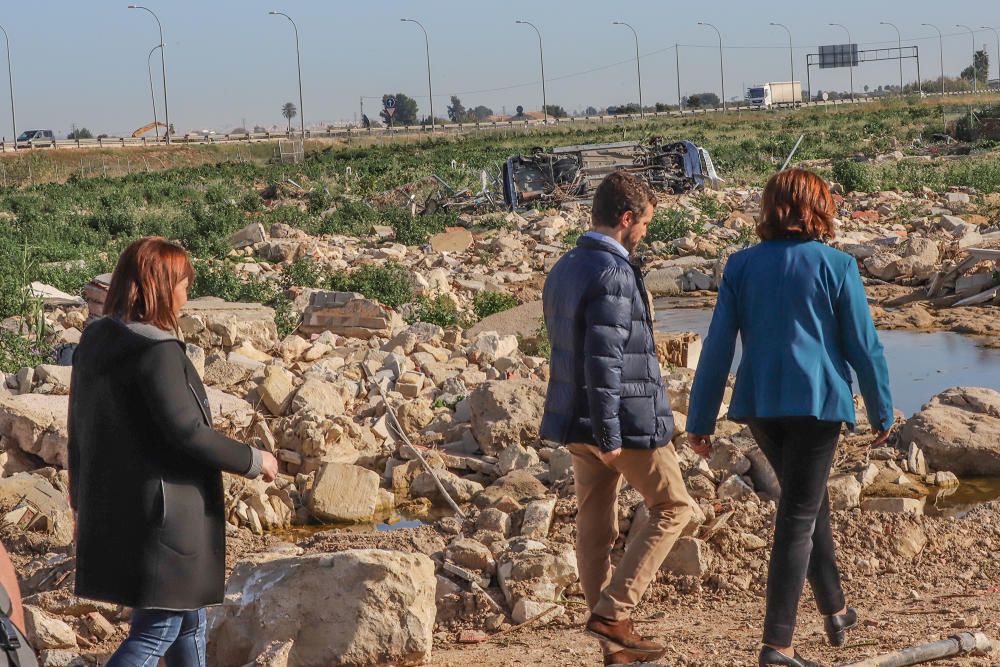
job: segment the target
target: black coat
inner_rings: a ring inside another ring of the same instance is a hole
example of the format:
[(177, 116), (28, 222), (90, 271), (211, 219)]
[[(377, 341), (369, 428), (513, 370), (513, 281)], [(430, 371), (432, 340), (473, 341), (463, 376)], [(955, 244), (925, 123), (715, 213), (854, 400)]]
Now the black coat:
[(70, 492), (78, 526), (76, 592), (80, 596), (134, 607), (185, 610), (221, 603), (224, 593), (225, 534), (224, 502), (221, 471), (247, 474), (256, 462), (250, 447), (213, 431), (206, 392), (180, 341), (147, 325), (127, 325), (108, 317), (89, 324), (74, 355), (70, 397), (69, 448)]
[(554, 442), (595, 444), (606, 452), (617, 448), (648, 449), (659, 447), (670, 441), (674, 430), (673, 418), (655, 351), (651, 315), (641, 272), (607, 242), (581, 235), (576, 247), (558, 261), (548, 275), (543, 292), (544, 317), (551, 348), (550, 373), (544, 414), (541, 425), (541, 437)]

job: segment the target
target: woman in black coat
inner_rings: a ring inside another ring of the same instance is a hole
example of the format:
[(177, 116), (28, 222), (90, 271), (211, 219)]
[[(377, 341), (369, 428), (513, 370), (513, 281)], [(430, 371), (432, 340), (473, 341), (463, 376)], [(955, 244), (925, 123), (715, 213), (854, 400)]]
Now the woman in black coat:
[(155, 236), (135, 241), (122, 255), (114, 272), (105, 306), (105, 316), (87, 327), (75, 352), (70, 397), (69, 440), (70, 491), (77, 522), (77, 595), (133, 607), (130, 635), (108, 662), (106, 667), (134, 667), (150, 665), (165, 656), (168, 667), (205, 667), (205, 606), (221, 603), (224, 594), (225, 520), (221, 471), (272, 481), (278, 470), (274, 456), (214, 432), (205, 388), (186, 355), (184, 345), (173, 333), (194, 272), (183, 248)]

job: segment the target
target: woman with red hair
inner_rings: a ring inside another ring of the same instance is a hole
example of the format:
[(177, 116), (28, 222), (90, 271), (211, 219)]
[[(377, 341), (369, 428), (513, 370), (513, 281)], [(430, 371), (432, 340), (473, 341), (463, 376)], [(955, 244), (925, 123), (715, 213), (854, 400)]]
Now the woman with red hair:
[(814, 667), (818, 664), (799, 655), (792, 646), (798, 604), (806, 578), (810, 583), (831, 645), (843, 645), (846, 631), (857, 624), (856, 610), (847, 608), (838, 571), (830, 522), (827, 482), (843, 424), (855, 427), (851, 367), (856, 372), (877, 445), (886, 441), (894, 420), (886, 362), (872, 320), (856, 259), (823, 243), (834, 237), (835, 204), (829, 187), (817, 174), (794, 168), (774, 175), (765, 187), (757, 231), (763, 242), (731, 256), (725, 269), (714, 314), (693, 385), (687, 424), (689, 444), (702, 456), (710, 455), (711, 441), (739, 334), (744, 349), (727, 418), (747, 424), (782, 485), (768, 574), (766, 612), (759, 666)]
[(121, 256), (113, 275), (105, 305), (105, 316), (87, 326), (74, 356), (70, 397), (69, 440), (70, 495), (77, 522), (77, 595), (132, 607), (130, 635), (106, 664), (110, 667), (151, 666), (164, 656), (168, 667), (205, 667), (205, 606), (221, 603), (224, 594), (225, 524), (221, 471), (272, 481), (277, 474), (277, 463), (272, 455), (214, 432), (206, 390), (174, 332), (195, 272), (183, 248), (162, 238), (150, 237), (133, 242)]

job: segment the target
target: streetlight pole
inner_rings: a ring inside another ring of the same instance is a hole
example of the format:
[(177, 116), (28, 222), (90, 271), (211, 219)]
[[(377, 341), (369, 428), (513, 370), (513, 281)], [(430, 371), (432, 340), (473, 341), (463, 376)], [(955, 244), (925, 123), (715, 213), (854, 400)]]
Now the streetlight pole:
[(14, 143), (14, 150), (17, 151), (17, 144), (16, 121), (12, 74), (9, 39), (5, 29), (0, 25), (0, 32), (3, 32), (6, 48), (11, 106), (12, 127)]
[(897, 33), (898, 53), (899, 70), (900, 90), (900, 96), (903, 96), (903, 76), (902, 63), (901, 40), (901, 34), (897, 26), (891, 22), (881, 21), (879, 25), (888, 25), (894, 28)]
[(164, 96), (165, 122), (167, 127), (165, 133), (166, 143), (171, 144), (167, 83), (165, 68), (165, 50), (162, 26), (158, 17), (152, 10), (146, 7), (137, 5), (128, 5), (127, 9), (140, 9), (149, 12), (154, 18), (158, 26), (160, 39), (161, 70)]
[(628, 23), (620, 21), (614, 21), (612, 25), (622, 25), (628, 27), (633, 32), (635, 40), (636, 52), (637, 77), (638, 83), (639, 104), (640, 110), (640, 118), (644, 118), (644, 110), (642, 100), (642, 91), (641, 76), (640, 59), (638, 35), (633, 26)]
[[(790, 66), (792, 88), (794, 92), (794, 57), (791, 31), (786, 25), (774, 22), (770, 22), (770, 25), (784, 28), (788, 34), (789, 42), (789, 50)], [(795, 105), (797, 106), (801, 99), (795, 99)], [(810, 95), (811, 97), (811, 90)]]
[(977, 74), (975, 64), (976, 49), (974, 32), (971, 27), (965, 25), (957, 24), (953, 27), (959, 28), (963, 28), (969, 31), (972, 42), (972, 68), (973, 90), (974, 94), (978, 90), (977, 83)]
[[(997, 47), (998, 57), (997, 61), (998, 65), (998, 85), (1000, 85), (1000, 32), (995, 28), (988, 26), (980, 26), (980, 29), (985, 29), (992, 30), (996, 36), (997, 42)], [(987, 72), (987, 77), (986, 86), (988, 90), (989, 84), (988, 73)]]
[(283, 12), (273, 11), (269, 11), (269, 15), (277, 15), (282, 16), (289, 20), (293, 26), (295, 36), (297, 59), (298, 78), (299, 98), (300, 102), (299, 106), (300, 126), (300, 131), (303, 143), (303, 145), (305, 140), (304, 119), (303, 99), (302, 88), (301, 63), (299, 37), (297, 26), (292, 18)]
[(935, 25), (927, 23), (922, 23), (921, 26), (934, 28), (937, 32), (939, 36), (939, 52), (940, 60), (941, 82), (941, 94), (945, 95), (945, 80), (943, 60), (943, 36), (941, 30)]
[(149, 52), (147, 59), (147, 69), (149, 80), (152, 106), (154, 121), (154, 128), (156, 135), (157, 142), (159, 141), (158, 124), (155, 101), (155, 96), (151, 70), (150, 60), (153, 53), (157, 49), (162, 48), (162, 45), (155, 45)]
[(848, 37), (848, 45), (850, 49), (849, 57), (850, 83), (851, 101), (855, 101), (853, 77), (853, 67), (854, 51), (852, 47), (853, 43), (850, 32), (846, 26), (838, 23), (829, 23), (828, 26), (839, 27), (844, 29)]
[(435, 130), (435, 120), (433, 108), (433, 95), (432, 90), (431, 67), (429, 52), (429, 40), (426, 29), (419, 21), (402, 17), (401, 21), (414, 23), (418, 25), (424, 33), (425, 41), (426, 58), (428, 78), (428, 88), (431, 124), (431, 130)]
[(727, 110), (725, 93), (724, 76), (723, 44), (721, 33), (717, 27), (710, 23), (702, 22), (698, 22), (699, 25), (710, 27), (717, 33), (719, 40), (720, 66), (720, 74), (722, 93), (722, 104), (724, 114)]
[(520, 20), (516, 20), (515, 23), (527, 25), (534, 29), (538, 37), (542, 83), (543, 107), (543, 123), (547, 125), (547, 104), (545, 80), (543, 47), (541, 34), (539, 29), (531, 22)]

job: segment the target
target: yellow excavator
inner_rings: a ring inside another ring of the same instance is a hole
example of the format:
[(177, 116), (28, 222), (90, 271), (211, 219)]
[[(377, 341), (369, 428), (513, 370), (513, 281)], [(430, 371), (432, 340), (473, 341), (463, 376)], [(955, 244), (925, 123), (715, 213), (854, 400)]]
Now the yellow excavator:
[(134, 138), (138, 137), (147, 132), (154, 129), (156, 127), (160, 127), (166, 129), (166, 124), (159, 122), (154, 122), (139, 128), (133, 132), (131, 136)]

